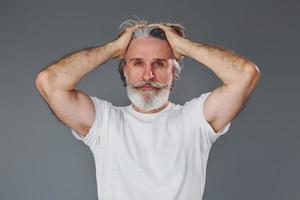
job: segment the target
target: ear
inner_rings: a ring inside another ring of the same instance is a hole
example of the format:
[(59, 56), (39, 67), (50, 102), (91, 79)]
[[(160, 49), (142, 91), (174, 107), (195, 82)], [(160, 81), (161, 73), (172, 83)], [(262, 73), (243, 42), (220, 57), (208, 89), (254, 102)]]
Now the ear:
[(126, 74), (127, 74), (127, 68), (125, 64), (123, 67), (123, 73)]
[(123, 69), (123, 73), (125, 77), (128, 77), (127, 65), (125, 64), (124, 63)]
[(172, 80), (176, 80), (176, 74), (175, 67), (172, 67)]
[(173, 64), (172, 69), (172, 77), (173, 81), (177, 80), (178, 76), (177, 78), (175, 66)]

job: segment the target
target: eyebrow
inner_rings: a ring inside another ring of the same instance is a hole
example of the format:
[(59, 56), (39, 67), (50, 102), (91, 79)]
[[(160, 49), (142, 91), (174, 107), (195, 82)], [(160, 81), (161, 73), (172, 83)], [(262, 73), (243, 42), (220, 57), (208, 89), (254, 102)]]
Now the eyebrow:
[[(167, 62), (167, 59), (159, 58), (155, 58), (152, 60), (157, 61)], [(132, 58), (128, 60), (130, 61), (128, 62), (135, 61), (140, 61), (144, 59), (140, 58)]]

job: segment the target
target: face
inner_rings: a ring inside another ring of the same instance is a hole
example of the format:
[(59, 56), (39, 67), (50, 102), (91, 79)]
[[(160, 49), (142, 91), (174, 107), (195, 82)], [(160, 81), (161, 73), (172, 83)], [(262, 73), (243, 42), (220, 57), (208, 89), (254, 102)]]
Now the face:
[(127, 50), (125, 58), (126, 63), (123, 69), (126, 78), (128, 95), (132, 103), (136, 106), (145, 111), (149, 111), (161, 107), (167, 102), (169, 95), (173, 77), (173, 53), (167, 41), (154, 38), (134, 38), (130, 43)]

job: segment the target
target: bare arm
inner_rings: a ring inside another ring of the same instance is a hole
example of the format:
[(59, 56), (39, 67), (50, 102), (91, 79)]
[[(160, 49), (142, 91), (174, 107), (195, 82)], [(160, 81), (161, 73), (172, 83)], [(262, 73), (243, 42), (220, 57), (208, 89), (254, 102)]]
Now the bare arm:
[(51, 90), (57, 89), (62, 90), (69, 91), (75, 88), (75, 87), (84, 76), (89, 72), (103, 64), (107, 61), (113, 58), (113, 54), (114, 52), (113, 47), (111, 42), (107, 44), (99, 47), (91, 48), (74, 53), (52, 64), (41, 71), (38, 75), (38, 81), (49, 81), (49, 86)]
[(245, 106), (250, 95), (256, 87), (260, 76), (260, 72), (258, 68), (255, 64), (243, 57), (236, 54), (229, 50), (202, 43), (197, 43), (181, 37), (170, 27), (165, 25), (157, 25), (165, 31), (168, 40), (176, 57), (185, 56), (193, 58), (213, 71), (223, 82), (221, 86), (212, 91), (212, 92), (207, 98), (204, 104), (204, 114), (207, 121), (211, 125), (215, 132), (218, 132), (224, 128), (226, 124), (234, 119)]
[(132, 36), (132, 32), (139, 26), (133, 26), (126, 29), (116, 40), (105, 45), (80, 51), (64, 58), (43, 69), (37, 76), (35, 83), (38, 90), (58, 119), (66, 125), (72, 128), (82, 135), (86, 135), (93, 123), (95, 118), (95, 109), (92, 101), (86, 94), (81, 91), (74, 89), (78, 83), (86, 74), (107, 61), (113, 58), (122, 58), (129, 43)]
[(109, 48), (110, 43), (101, 47), (92, 48), (75, 53), (67, 57), (62, 59), (43, 70), (39, 73), (36, 79), (36, 86), (44, 99), (48, 104), (53, 113), (57, 117), (59, 121), (72, 128), (82, 135), (86, 135), (93, 123), (95, 118), (95, 109), (91, 100), (86, 94), (81, 91), (74, 89), (83, 76), (108, 60), (112, 58), (112, 52)]
[(241, 111), (245, 107), (249, 97), (255, 88), (258, 82), (260, 74), (258, 67), (253, 63), (245, 58), (236, 54), (229, 50), (205, 44), (191, 42), (191, 50), (188, 55), (209, 68), (223, 81), (222, 85), (213, 90), (211, 94), (207, 98), (204, 105), (204, 114), (207, 120), (213, 128), (215, 132), (222, 130), (226, 124), (233, 120)]

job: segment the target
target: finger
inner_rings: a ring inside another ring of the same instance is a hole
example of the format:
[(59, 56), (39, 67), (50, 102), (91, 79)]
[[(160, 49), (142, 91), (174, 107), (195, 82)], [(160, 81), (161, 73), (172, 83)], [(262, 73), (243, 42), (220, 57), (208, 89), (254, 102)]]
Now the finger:
[(163, 28), (165, 30), (172, 30), (172, 27), (170, 25), (163, 23), (158, 25), (160, 26), (159, 27)]
[(147, 25), (144, 23), (140, 23), (142, 24), (137, 24), (131, 27), (128, 28), (132, 30), (133, 30), (144, 27)]
[(135, 31), (133, 30), (135, 30), (139, 28), (144, 27), (147, 25), (144, 23), (140, 23), (142, 24), (138, 24), (128, 27), (127, 27), (120, 32), (117, 38), (118, 38), (124, 34), (124, 35), (128, 33), (131, 34)]
[(155, 26), (165, 31), (169, 30), (167, 29), (169, 28), (161, 24), (153, 24), (153, 26)]
[(154, 26), (159, 28), (165, 31), (171, 30), (169, 29), (170, 28), (162, 24), (156, 24), (158, 23), (149, 25), (150, 26)]

